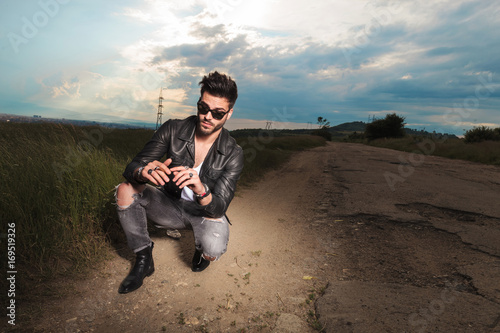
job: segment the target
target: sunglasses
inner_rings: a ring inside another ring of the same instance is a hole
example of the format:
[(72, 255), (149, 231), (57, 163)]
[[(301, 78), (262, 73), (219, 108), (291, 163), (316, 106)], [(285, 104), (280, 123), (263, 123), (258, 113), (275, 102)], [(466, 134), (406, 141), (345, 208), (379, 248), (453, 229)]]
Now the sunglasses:
[(220, 111), (219, 109), (210, 109), (208, 105), (204, 102), (200, 100), (197, 103), (197, 108), (199, 113), (204, 115), (211, 111), (213, 118), (217, 120), (221, 120), (229, 111), (226, 111), (223, 109), (221, 109), (225, 111)]

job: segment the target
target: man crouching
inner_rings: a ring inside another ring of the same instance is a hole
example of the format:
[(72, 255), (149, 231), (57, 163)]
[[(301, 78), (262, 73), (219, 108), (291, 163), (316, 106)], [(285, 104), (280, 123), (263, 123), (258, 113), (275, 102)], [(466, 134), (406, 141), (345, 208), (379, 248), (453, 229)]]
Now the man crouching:
[[(153, 245), (147, 229), (148, 218), (161, 228), (172, 229), (193, 229), (195, 248), (192, 264), (192, 272), (201, 272), (226, 252), (229, 235), (228, 219), (225, 214), (234, 195), (236, 184), (243, 168), (243, 151), (223, 126), (233, 113), (233, 107), (237, 98), (237, 84), (229, 77), (214, 71), (200, 81), (201, 96), (197, 103), (197, 116), (192, 116), (182, 120), (168, 120), (155, 133), (152, 138), (127, 166), (123, 175), (126, 181), (117, 186), (116, 196), (118, 216), (127, 238), (128, 245), (136, 254), (136, 261), (129, 274), (120, 285), (118, 293), (129, 293), (142, 286), (144, 278), (154, 273), (154, 264), (152, 255)], [(159, 162), (164, 156), (168, 159), (163, 162)]]

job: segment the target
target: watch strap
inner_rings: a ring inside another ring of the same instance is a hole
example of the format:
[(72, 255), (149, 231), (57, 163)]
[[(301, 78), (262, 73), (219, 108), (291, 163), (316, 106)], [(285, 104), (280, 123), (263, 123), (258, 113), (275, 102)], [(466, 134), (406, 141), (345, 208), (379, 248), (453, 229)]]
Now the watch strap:
[(205, 192), (201, 194), (197, 194), (195, 193), (196, 198), (198, 199), (202, 199), (208, 196), (211, 192), (208, 186), (204, 183), (203, 182), (204, 189), (205, 187)]
[(141, 166), (138, 170), (134, 177), (137, 182), (140, 183), (147, 183), (147, 181), (144, 181), (142, 176), (142, 172), (145, 167), (146, 166)]

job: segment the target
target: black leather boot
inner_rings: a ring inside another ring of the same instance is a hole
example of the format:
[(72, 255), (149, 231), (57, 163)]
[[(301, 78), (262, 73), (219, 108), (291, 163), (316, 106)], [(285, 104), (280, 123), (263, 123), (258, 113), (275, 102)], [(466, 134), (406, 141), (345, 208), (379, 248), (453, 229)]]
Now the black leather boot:
[(204, 259), (201, 253), (197, 250), (195, 250), (195, 253), (192, 260), (192, 271), (195, 272), (200, 272), (207, 268), (209, 266), (210, 262), (209, 260)]
[(119, 288), (118, 292), (122, 294), (128, 293), (136, 290), (142, 286), (144, 278), (153, 274), (154, 270), (154, 263), (152, 255), (152, 251), (154, 243), (152, 245), (136, 253), (136, 260), (134, 265), (128, 276), (124, 280), (121, 284)]

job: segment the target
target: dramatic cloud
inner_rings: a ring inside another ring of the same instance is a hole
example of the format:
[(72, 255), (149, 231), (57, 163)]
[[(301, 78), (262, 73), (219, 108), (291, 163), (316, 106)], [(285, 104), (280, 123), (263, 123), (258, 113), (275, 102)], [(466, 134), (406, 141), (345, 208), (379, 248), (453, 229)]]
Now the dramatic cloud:
[(51, 2), (52, 13), (37, 4), (9, 4), (0, 15), (4, 26), (0, 31), (3, 77), (0, 81), (0, 104), (2, 112), (16, 113), (16, 99), (25, 111), (27, 101), (35, 108), (73, 111), (85, 118), (119, 117), (154, 122), (159, 90), (164, 87), (166, 117), (183, 117), (194, 112), (194, 106), (199, 94), (198, 83), (203, 75), (213, 70), (225, 71), (238, 81), (240, 95), (232, 121), (242, 127), (264, 126), (268, 121), (293, 127), (315, 122), (318, 116), (326, 117), (333, 124), (351, 121), (367, 121), (369, 117), (395, 112), (405, 116), (408, 123), (419, 128), (438, 129), (463, 135), (463, 129), (484, 124), (500, 126), (498, 73), (500, 48), (496, 32), (500, 26), (500, 5), (489, 1), (458, 0), (422, 1), (351, 1), (343, 0), (314, 2), (302, 0), (248, 1), (238, 0), (128, 1), (106, 5), (93, 1), (84, 4)]

